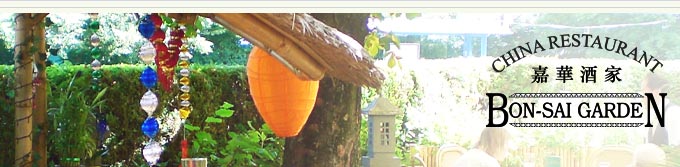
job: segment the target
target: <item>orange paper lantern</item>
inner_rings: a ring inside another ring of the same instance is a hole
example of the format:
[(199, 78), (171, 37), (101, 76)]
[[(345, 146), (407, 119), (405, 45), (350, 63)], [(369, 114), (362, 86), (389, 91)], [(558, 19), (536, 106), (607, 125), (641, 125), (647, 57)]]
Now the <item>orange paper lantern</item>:
[(319, 81), (305, 81), (301, 80), (290, 70), (266, 51), (254, 46), (247, 61), (247, 74), (249, 83), (250, 93), (255, 103), (257, 110), (276, 135), (280, 137), (289, 137), (296, 136), (305, 124), (314, 106), (319, 86)]

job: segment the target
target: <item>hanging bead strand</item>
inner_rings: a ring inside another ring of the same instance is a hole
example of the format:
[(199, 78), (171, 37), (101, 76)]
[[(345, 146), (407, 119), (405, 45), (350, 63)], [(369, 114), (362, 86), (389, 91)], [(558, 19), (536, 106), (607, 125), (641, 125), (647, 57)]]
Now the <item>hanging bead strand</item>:
[(160, 29), (160, 25), (153, 22), (151, 15), (146, 15), (141, 21), (138, 27), (138, 30), (143, 37), (149, 40), (149, 42), (144, 44), (140, 49), (139, 56), (140, 58), (147, 66), (142, 72), (140, 76), (140, 81), (147, 89), (140, 101), (141, 108), (147, 113), (147, 117), (140, 127), (142, 131), (150, 140), (148, 144), (143, 148), (142, 152), (143, 156), (149, 165), (151, 166), (155, 165), (160, 158), (160, 156), (163, 150), (162, 146), (157, 142), (154, 139), (159, 130), (159, 123), (153, 115), (158, 105), (158, 97), (150, 90), (155, 86), (158, 81), (157, 74), (151, 66), (156, 61), (154, 61), (157, 56), (158, 49), (153, 46), (155, 42), (164, 40), (165, 33)]
[[(90, 53), (94, 60), (91, 62), (90, 66), (93, 70), (92, 74), (91, 87), (94, 91), (98, 92), (102, 89), (100, 81), (103, 76), (103, 72), (101, 71), (102, 63), (97, 59), (101, 59), (101, 52), (100, 47), (101, 41), (100, 37), (96, 34), (100, 28), (100, 24), (98, 18), (98, 13), (88, 13), (90, 20), (86, 27), (87, 28), (93, 31), (92, 35), (90, 37), (90, 44), (93, 48)], [(104, 144), (105, 137), (107, 132), (109, 131), (109, 127), (105, 118), (104, 113), (99, 112), (94, 115), (97, 119), (98, 149), (104, 150), (107, 148)]]
[(176, 43), (180, 46), (178, 50), (179, 50), (179, 58), (180, 60), (178, 64), (180, 68), (179, 74), (181, 78), (179, 79), (180, 89), (181, 92), (179, 97), (180, 101), (180, 118), (184, 120), (188, 118), (189, 114), (191, 113), (190, 94), (189, 95), (190, 89), (190, 68), (189, 70), (190, 63), (189, 61), (192, 57), (188, 50), (187, 39), (183, 29), (179, 29), (175, 37)]
[(90, 22), (86, 26), (87, 29), (92, 30), (92, 34), (90, 37), (90, 43), (93, 48), (90, 50), (90, 54), (94, 60), (92, 61), (90, 65), (93, 71), (92, 74), (92, 84), (91, 88), (97, 92), (101, 91), (100, 81), (103, 75), (101, 68), (102, 64), (99, 59), (101, 58), (101, 51), (99, 47), (101, 41), (100, 37), (96, 34), (99, 29), (100, 25), (98, 18), (98, 13), (89, 13), (90, 18)]
[[(171, 35), (175, 35), (171, 37), (170, 44), (177, 45), (178, 49), (177, 57), (179, 58), (178, 65), (180, 69), (179, 74), (180, 93), (179, 98), (180, 101), (179, 114), (182, 124), (186, 123), (186, 120), (191, 112), (192, 108), (189, 98), (190, 87), (189, 84), (190, 81), (189, 76), (190, 78), (189, 60), (193, 57), (189, 52), (187, 39), (193, 35), (195, 35), (195, 31), (188, 28), (194, 27), (195, 21), (186, 18), (178, 20), (179, 25), (177, 31)], [(181, 158), (189, 158), (189, 143), (186, 137), (186, 129), (183, 130), (184, 134), (180, 145), (182, 152)]]

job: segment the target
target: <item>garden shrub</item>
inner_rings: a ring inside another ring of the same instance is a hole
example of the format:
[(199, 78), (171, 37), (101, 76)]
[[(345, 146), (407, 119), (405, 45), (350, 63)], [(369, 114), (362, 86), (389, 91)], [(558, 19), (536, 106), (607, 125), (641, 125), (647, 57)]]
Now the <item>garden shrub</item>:
[[(139, 80), (139, 76), (145, 67), (140, 65), (105, 65), (102, 69), (104, 75), (101, 82), (108, 89), (103, 98), (105, 102), (102, 109), (111, 132), (111, 137), (105, 142), (109, 149), (108, 154), (102, 158), (103, 164), (112, 164), (121, 161), (123, 166), (138, 166), (145, 163), (141, 155), (141, 149), (145, 141), (150, 140), (141, 132), (140, 127), (147, 115), (139, 106), (139, 101), (145, 91)], [(237, 132), (241, 129), (235, 128), (227, 129), (239, 125), (247, 125), (247, 122), (251, 122), (252, 126), (259, 129), (263, 123), (256, 110), (249, 93), (244, 66), (191, 65), (191, 102), (193, 109), (187, 121), (193, 123), (201, 123), (225, 102), (233, 104), (234, 115), (230, 119), (226, 119), (210, 131), (212, 134), (229, 134), (226, 132)], [(5, 157), (0, 159), (0, 166), (12, 166), (13, 162), (14, 139), (14, 109), (12, 104), (14, 93), (12, 89), (13, 85), (13, 66), (0, 66), (0, 128), (4, 130), (0, 134), (0, 139), (9, 143), (0, 145), (2, 151), (0, 156)], [(73, 66), (52, 66), (47, 68), (49, 84), (48, 100), (49, 108), (56, 108), (60, 105), (55, 103), (59, 97), (51, 96), (57, 94), (56, 91), (64, 91), (73, 76), (80, 72), (81, 76), (76, 78), (73, 84), (74, 89), (84, 91), (87, 98), (92, 99), (96, 96), (95, 92), (89, 89), (92, 70), (82, 64)], [(154, 115), (161, 120), (172, 120), (172, 115), (179, 106), (179, 100), (174, 100), (180, 91), (176, 86), (172, 92), (165, 92), (157, 87), (152, 91), (156, 93), (159, 99), (159, 106)], [(171, 162), (167, 165), (177, 166), (180, 158), (180, 146), (181, 135), (177, 135), (176, 139), (165, 145), (165, 149), (160, 162)], [(164, 140), (171, 138), (170, 130), (161, 129), (156, 138)], [(192, 132), (186, 132), (187, 140), (192, 141)], [(220, 135), (219, 137), (228, 138), (228, 135)], [(54, 146), (58, 147), (69, 147), (67, 146)]]

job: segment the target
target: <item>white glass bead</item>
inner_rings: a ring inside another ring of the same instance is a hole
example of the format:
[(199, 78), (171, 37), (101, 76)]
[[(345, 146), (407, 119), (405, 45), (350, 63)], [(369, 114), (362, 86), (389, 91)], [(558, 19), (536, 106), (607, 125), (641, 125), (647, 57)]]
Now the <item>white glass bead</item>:
[(142, 109), (147, 112), (148, 116), (152, 116), (158, 105), (158, 99), (156, 95), (152, 92), (149, 89), (143, 96), (141, 100), (140, 99), (140, 104)]
[(139, 55), (138, 55), (141, 60), (146, 64), (152, 64), (156, 61), (154, 59), (156, 55), (156, 51), (154, 47), (151, 43), (147, 42), (147, 43), (143, 45), (140, 49)]
[(155, 165), (160, 158), (161, 154), (163, 150), (162, 146), (159, 143), (152, 140), (151, 142), (146, 145), (142, 151), (144, 157), (148, 164), (151, 166)]
[(180, 90), (183, 92), (189, 92), (190, 91), (190, 87), (186, 85), (184, 85), (180, 87)]
[(188, 69), (181, 69), (180, 71), (180, 75), (183, 76), (188, 77), (190, 74), (190, 70)]
[(102, 65), (101, 62), (95, 59), (91, 64), (91, 67), (94, 71), (99, 70), (100, 70)]
[(180, 56), (180, 60), (182, 60), (187, 61), (193, 57), (193, 55), (192, 55), (188, 52), (181, 52), (179, 56)]
[(190, 102), (188, 101), (181, 101), (180, 104), (181, 106), (186, 107), (190, 106)]

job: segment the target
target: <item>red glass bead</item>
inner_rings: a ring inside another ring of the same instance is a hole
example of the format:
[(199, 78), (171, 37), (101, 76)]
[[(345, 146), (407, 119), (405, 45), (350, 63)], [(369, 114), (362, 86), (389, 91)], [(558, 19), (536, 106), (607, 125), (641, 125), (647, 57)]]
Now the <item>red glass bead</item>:
[(182, 46), (183, 42), (181, 40), (177, 39), (172, 39), (168, 41), (168, 47), (171, 48), (178, 48)]
[(177, 34), (178, 32), (177, 36), (180, 38), (178, 39), (185, 38), (185, 33), (183, 29), (178, 29), (177, 32), (178, 30)]
[(161, 28), (156, 28), (156, 29), (153, 34), (149, 40), (153, 43), (155, 44), (156, 43), (160, 42), (162, 43), (165, 39), (165, 32), (160, 29)]
[(167, 46), (164, 43), (160, 42), (162, 43), (158, 43), (154, 44), (154, 47), (156, 51), (156, 58), (159, 59), (166, 59), (170, 56), (167, 54), (168, 50)]
[(158, 28), (160, 28), (160, 27), (163, 23), (162, 18), (156, 13), (152, 13), (150, 16), (150, 18), (154, 25)]

